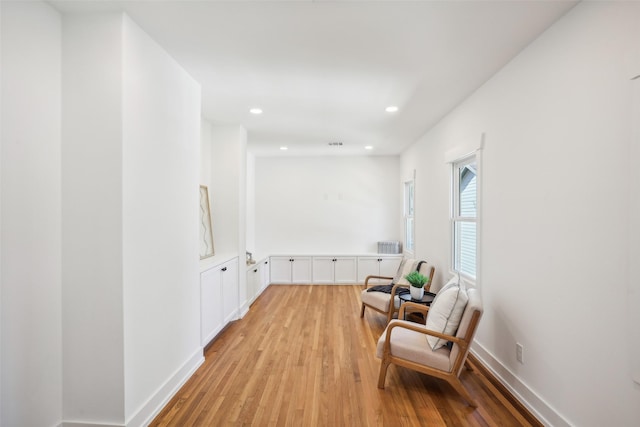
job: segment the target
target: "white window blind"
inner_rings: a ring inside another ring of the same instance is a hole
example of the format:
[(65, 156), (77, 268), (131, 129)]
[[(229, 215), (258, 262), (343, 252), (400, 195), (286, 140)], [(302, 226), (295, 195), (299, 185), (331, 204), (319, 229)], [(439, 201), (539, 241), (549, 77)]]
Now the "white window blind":
[(477, 165), (475, 155), (453, 165), (453, 213), (452, 217), (453, 229), (453, 269), (473, 279), (476, 279), (477, 261)]

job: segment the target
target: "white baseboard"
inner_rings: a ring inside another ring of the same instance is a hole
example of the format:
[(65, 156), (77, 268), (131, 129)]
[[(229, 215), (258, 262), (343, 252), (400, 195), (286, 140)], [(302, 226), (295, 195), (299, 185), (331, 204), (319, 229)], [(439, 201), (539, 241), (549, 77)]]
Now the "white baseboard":
[(552, 407), (538, 395), (525, 383), (481, 345), (476, 341), (472, 347), (471, 352), (509, 391), (515, 397), (545, 426), (556, 427), (571, 427), (570, 423)]
[(281, 283), (273, 282), (269, 284), (271, 285), (280, 286), (300, 285), (313, 285), (313, 283), (311, 282), (305, 282), (287, 283)]
[(125, 425), (127, 427), (131, 427), (148, 426), (170, 400), (202, 364), (204, 361), (203, 349), (199, 347), (192, 356), (160, 387), (134, 415), (129, 418)]
[(110, 424), (98, 423), (82, 422), (64, 421), (59, 425), (62, 427), (125, 427), (125, 425), (123, 424)]
[(240, 311), (239, 319), (242, 319), (249, 311), (250, 304), (251, 303), (247, 302), (240, 308), (239, 313)]

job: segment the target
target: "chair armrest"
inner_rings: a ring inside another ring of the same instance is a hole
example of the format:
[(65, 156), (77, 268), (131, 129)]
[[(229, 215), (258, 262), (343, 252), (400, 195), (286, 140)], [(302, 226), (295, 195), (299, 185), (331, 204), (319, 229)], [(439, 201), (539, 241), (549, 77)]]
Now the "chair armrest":
[(364, 287), (364, 289), (367, 289), (369, 280), (372, 279), (380, 279), (393, 280), (393, 277), (382, 276), (374, 275), (370, 275), (365, 278)]
[(391, 296), (392, 298), (395, 297), (397, 289), (400, 288), (409, 288), (409, 285), (400, 284), (396, 284), (392, 287)]
[(419, 312), (426, 316), (428, 312), (429, 308), (429, 307), (422, 304), (420, 304), (412, 302), (405, 302), (401, 305), (399, 313), (399, 318), (404, 317), (406, 308), (410, 308), (412, 312), (418, 311)]
[(464, 349), (466, 349), (467, 344), (466, 341), (454, 336), (441, 333), (424, 328), (424, 325), (421, 325), (411, 322), (396, 321), (389, 324), (386, 335), (385, 340), (384, 349), (390, 349), (390, 339), (391, 333), (394, 328), (399, 327), (411, 330), (420, 333), (437, 337), (449, 341), (456, 343)]

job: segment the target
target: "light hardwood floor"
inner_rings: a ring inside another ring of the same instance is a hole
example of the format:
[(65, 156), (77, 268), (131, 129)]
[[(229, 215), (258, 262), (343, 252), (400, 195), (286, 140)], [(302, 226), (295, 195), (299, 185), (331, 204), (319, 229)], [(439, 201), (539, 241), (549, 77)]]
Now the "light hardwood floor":
[(392, 364), (389, 370), (384, 391), (376, 388), (380, 361), (375, 356), (376, 343), (385, 326), (386, 317), (367, 309), (364, 318), (360, 318), (360, 286), (347, 285), (303, 286), (270, 286), (255, 302), (247, 315), (224, 330), (205, 351), (206, 361), (154, 420), (151, 426), (387, 426), (526, 426), (537, 424), (524, 415), (477, 369), (463, 371), (461, 379), (479, 405), (477, 409), (467, 406), (458, 394), (445, 382)]

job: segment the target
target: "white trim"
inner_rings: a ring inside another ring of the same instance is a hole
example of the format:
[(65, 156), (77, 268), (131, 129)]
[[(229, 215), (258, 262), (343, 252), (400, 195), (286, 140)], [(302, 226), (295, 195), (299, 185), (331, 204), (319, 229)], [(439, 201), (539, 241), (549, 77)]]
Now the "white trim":
[(248, 300), (247, 301), (242, 307), (241, 306), (240, 313), (238, 319), (241, 319), (249, 312), (250, 304), (253, 302)]
[[(474, 152), (451, 163), (450, 194), (450, 218), (449, 261), (449, 268), (458, 273), (475, 286), (480, 282), (481, 216), (481, 199), (482, 173), (481, 156), (482, 150), (479, 149)], [(476, 224), (475, 273), (475, 277), (471, 277), (463, 272), (458, 272), (456, 264), (456, 250), (458, 248), (454, 241), (457, 237), (456, 230), (456, 224), (465, 222)], [(459, 215), (459, 205), (460, 201), (459, 186), (459, 170), (472, 163), (476, 163), (476, 212), (475, 217), (463, 217)], [(484, 133), (481, 139), (484, 142)]]
[(411, 181), (411, 180), (415, 181), (416, 175), (416, 169), (410, 169), (405, 172), (404, 170), (401, 177), (403, 183), (407, 181)]
[(159, 388), (129, 419), (125, 425), (128, 426), (140, 426), (150, 424), (157, 415), (194, 373), (204, 362), (203, 348), (199, 347), (186, 362), (171, 375)]
[[(403, 248), (403, 253), (411, 255), (415, 254), (415, 227), (416, 223), (415, 219), (416, 197), (416, 190), (415, 171), (414, 169), (412, 178), (403, 182)], [(413, 209), (410, 216), (407, 212), (408, 208), (407, 187), (411, 185), (411, 190), (412, 198), (411, 202)], [(407, 236), (407, 225), (409, 218), (412, 222), (411, 235), (412, 248), (409, 248)]]
[(483, 192), (482, 190), (483, 186), (483, 170), (482, 159), (484, 140), (485, 136), (483, 132), (482, 137), (482, 141), (481, 148), (475, 153), (476, 163), (476, 174), (477, 178), (476, 183), (476, 260), (476, 269), (475, 286), (479, 288), (481, 283), (482, 259), (482, 252), (481, 248), (482, 242), (482, 214)]
[(454, 163), (472, 155), (476, 152), (484, 148), (485, 134), (486, 133), (482, 133), (479, 140), (473, 139), (469, 139), (458, 144), (452, 148), (445, 152), (445, 163)]
[(563, 427), (570, 427), (573, 425), (567, 420), (554, 408), (550, 405), (515, 374), (479, 343), (475, 341), (472, 346), (471, 353), (497, 378), (500, 383), (506, 387), (508, 391), (532, 413), (540, 422), (546, 426)]

